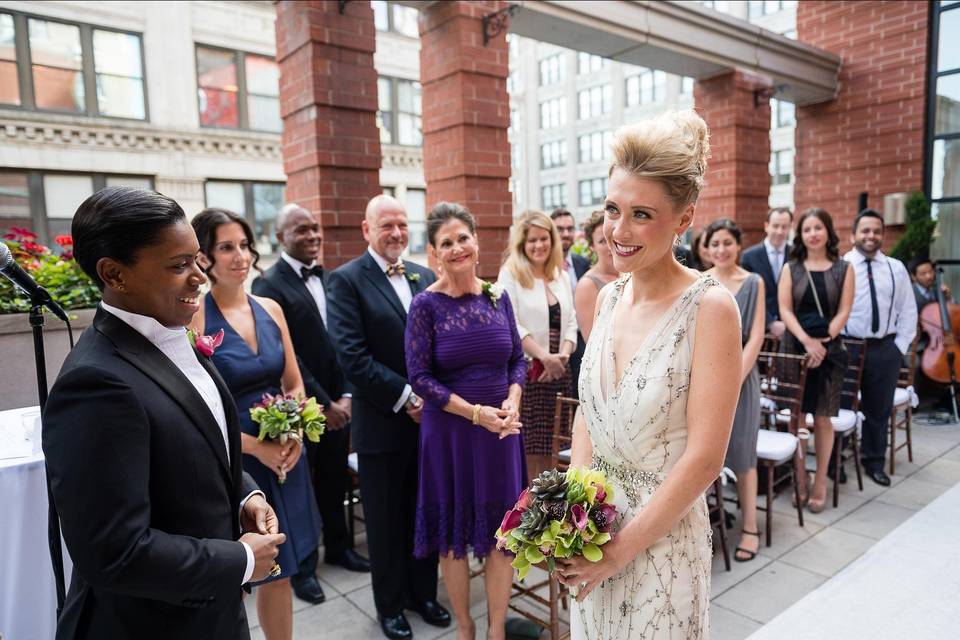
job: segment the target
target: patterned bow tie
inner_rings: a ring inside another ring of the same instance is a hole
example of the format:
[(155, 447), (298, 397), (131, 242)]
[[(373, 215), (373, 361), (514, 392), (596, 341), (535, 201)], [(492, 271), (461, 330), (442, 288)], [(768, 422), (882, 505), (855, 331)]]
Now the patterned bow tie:
[(391, 277), (395, 275), (405, 275), (406, 270), (404, 264), (401, 262), (392, 265), (388, 265), (386, 272), (387, 277)]
[(315, 265), (311, 267), (301, 267), (300, 272), (302, 277), (304, 281), (308, 281), (311, 276), (319, 277), (322, 281), (323, 271), (323, 267), (319, 265)]

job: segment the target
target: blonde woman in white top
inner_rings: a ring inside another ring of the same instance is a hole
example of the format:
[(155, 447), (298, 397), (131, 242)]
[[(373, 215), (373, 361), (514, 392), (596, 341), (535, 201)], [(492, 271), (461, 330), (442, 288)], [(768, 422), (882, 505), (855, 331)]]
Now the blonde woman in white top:
[(524, 436), (528, 470), (531, 479), (549, 467), (552, 441), (552, 428), (556, 394), (571, 395), (572, 383), (568, 361), (576, 346), (577, 326), (571, 284), (563, 266), (563, 255), (558, 232), (552, 220), (541, 211), (527, 211), (514, 223), (504, 264), (499, 273), (498, 282), (511, 297), (524, 352), (529, 360), (527, 382), (521, 406), (521, 422), (524, 426)]

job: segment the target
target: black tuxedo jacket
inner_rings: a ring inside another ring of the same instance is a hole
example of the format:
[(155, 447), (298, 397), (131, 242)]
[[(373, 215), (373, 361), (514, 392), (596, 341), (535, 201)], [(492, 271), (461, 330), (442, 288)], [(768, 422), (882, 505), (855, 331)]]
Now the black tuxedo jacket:
[[(328, 328), (350, 390), (354, 392), (351, 432), (353, 449), (361, 454), (383, 453), (418, 446), (418, 428), (403, 409), (396, 413), (392, 410), (408, 382), (404, 346), (404, 337), (407, 315), (397, 294), (373, 257), (366, 252), (329, 274), (327, 294)], [(436, 280), (433, 271), (404, 260), (409, 286), (414, 297)]]
[[(254, 294), (272, 299), (280, 304), (290, 331), (291, 338), (304, 380), (306, 394), (317, 398), (318, 402), (326, 406), (340, 398), (344, 391), (344, 377), (336, 357), (336, 353), (315, 301), (300, 275), (286, 261), (281, 258), (251, 285)], [(326, 271), (323, 280), (325, 295), (328, 288)]]
[(590, 269), (591, 263), (589, 259), (576, 253), (571, 252), (569, 255), (576, 275), (578, 280)]
[(113, 638), (202, 639), (249, 638), (240, 585), (246, 568), (246, 553), (239, 540), (239, 503), (257, 486), (242, 470), (239, 423), (231, 395), (208, 358), (197, 356), (218, 385), (228, 422), (229, 463), (220, 428), (202, 398), (181, 371), (148, 340), (124, 322), (101, 308), (66, 360), (50, 395), (43, 415), (42, 443), (54, 500), (61, 519), (62, 532), (75, 568), (57, 631), (56, 640)]
[[(772, 322), (780, 319), (777, 290), (778, 286), (779, 274), (773, 274), (764, 244), (762, 242), (743, 251), (740, 261), (743, 268), (761, 276), (765, 285), (765, 297), (766, 327), (769, 327)], [(786, 265), (791, 248), (790, 244), (785, 244), (784, 249), (785, 254), (784, 263)]]

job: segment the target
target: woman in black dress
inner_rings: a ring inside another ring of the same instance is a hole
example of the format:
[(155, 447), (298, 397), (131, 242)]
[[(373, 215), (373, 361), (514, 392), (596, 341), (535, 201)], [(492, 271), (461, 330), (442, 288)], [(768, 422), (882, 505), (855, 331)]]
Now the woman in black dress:
[(839, 240), (828, 212), (820, 208), (811, 208), (801, 214), (797, 222), (795, 238), (789, 261), (783, 267), (778, 288), (780, 316), (788, 331), (784, 336), (784, 347), (787, 352), (806, 355), (808, 367), (802, 412), (813, 415), (817, 465), (812, 492), (808, 501), (810, 511), (817, 513), (824, 509), (827, 491), (827, 469), (834, 441), (834, 432), (830, 418), (838, 415), (847, 354), (838, 338), (849, 317), (853, 303), (855, 283), (854, 274), (848, 263), (839, 258)]

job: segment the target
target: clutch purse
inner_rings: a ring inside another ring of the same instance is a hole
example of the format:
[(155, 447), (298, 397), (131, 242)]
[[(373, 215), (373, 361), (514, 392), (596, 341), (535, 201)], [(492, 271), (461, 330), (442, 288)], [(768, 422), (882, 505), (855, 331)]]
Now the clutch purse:
[(529, 361), (527, 371), (527, 382), (538, 382), (545, 370), (542, 361), (536, 358), (534, 358)]

